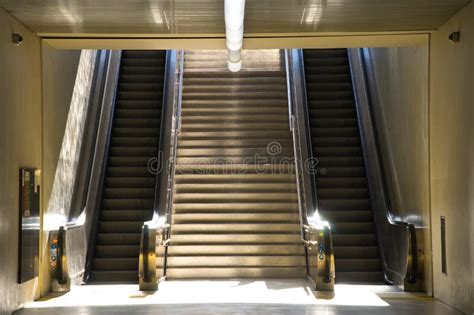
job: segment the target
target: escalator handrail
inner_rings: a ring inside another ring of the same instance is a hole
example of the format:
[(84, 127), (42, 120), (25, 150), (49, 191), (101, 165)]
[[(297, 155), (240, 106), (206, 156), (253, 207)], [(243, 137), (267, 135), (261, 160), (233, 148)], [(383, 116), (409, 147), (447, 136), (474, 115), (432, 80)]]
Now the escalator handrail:
[[(106, 171), (105, 171), (111, 139), (112, 127), (114, 116), (117, 93), (118, 81), (120, 73), (121, 57), (123, 51), (111, 51), (109, 57), (109, 62), (102, 95), (101, 102), (102, 107), (100, 111), (99, 128), (94, 147), (94, 152), (92, 160), (91, 177), (88, 185), (87, 196), (84, 208), (84, 215), (80, 216), (81, 220), (77, 223), (90, 225), (90, 231), (88, 231), (89, 238), (87, 244), (86, 265), (84, 275), (84, 281), (87, 281), (91, 273), (93, 257), (99, 218), (99, 209), (103, 192), (103, 184), (105, 180)], [(86, 218), (88, 213), (92, 216)], [(93, 179), (92, 173), (96, 173)], [(93, 183), (95, 187), (91, 187)]]
[[(171, 154), (166, 172), (162, 173), (165, 168), (161, 165), (162, 172), (157, 173), (155, 189), (155, 204), (153, 217), (150, 221), (144, 222), (142, 229), (140, 252), (140, 258), (139, 275), (143, 281), (148, 283), (154, 279), (151, 273), (150, 263), (149, 259), (156, 256), (156, 248), (149, 248), (149, 238), (155, 241), (151, 242), (156, 245), (156, 236), (160, 234), (160, 245), (167, 245), (169, 241), (171, 224), (173, 190), (173, 182), (176, 157), (177, 143), (180, 125), (179, 123), (181, 108), (182, 88), (184, 57), (184, 52), (181, 50), (181, 57), (178, 71), (179, 77), (178, 82), (169, 79), (168, 75), (170, 71), (176, 71), (176, 64), (173, 62), (174, 68), (171, 65), (171, 58), (176, 58), (176, 53), (173, 51), (167, 51), (165, 70), (165, 80), (163, 86), (164, 91), (173, 83), (172, 96), (164, 92), (162, 107), (169, 106), (168, 102), (172, 101), (173, 110)], [(166, 164), (166, 159), (162, 155), (164, 143), (163, 140), (163, 116), (162, 118), (158, 159), (161, 159), (160, 163)], [(160, 176), (168, 175), (167, 187), (159, 187), (161, 182)], [(160, 207), (161, 201), (156, 199), (166, 196), (166, 204), (163, 212)], [(158, 189), (166, 189), (168, 195), (162, 195)], [(179, 91), (174, 90), (177, 86)]]
[[(295, 164), (300, 222), (301, 226), (301, 238), (303, 242), (308, 249), (316, 247), (319, 253), (316, 257), (317, 273), (312, 275), (310, 269), (312, 264), (308, 252), (306, 252), (307, 268), (307, 273), (311, 280), (315, 280), (316, 290), (333, 291), (335, 278), (333, 246), (330, 223), (322, 219), (319, 215), (317, 204), (316, 186), (315, 175), (313, 171), (306, 168), (308, 160), (303, 161), (304, 158), (308, 159), (310, 150), (306, 146), (307, 152), (306, 157), (301, 153), (302, 145), (311, 146), (308, 125), (309, 124), (304, 74), (302, 50), (287, 50), (285, 52), (285, 57), (287, 80), (290, 127), (292, 135)], [(311, 202), (309, 206), (313, 211), (309, 217), (307, 199), (303, 174), (306, 171), (310, 177), (309, 189), (311, 194), (310, 198)], [(301, 134), (298, 110), (304, 110), (303, 117), (306, 129), (305, 138), (301, 142)], [(295, 69), (294, 62), (299, 62), (298, 69)], [(293, 76), (299, 78), (298, 82), (295, 82)], [(304, 89), (298, 91), (297, 88)], [(316, 242), (313, 236), (316, 236)], [(320, 269), (321, 264), (324, 267)]]
[[(309, 134), (309, 128), (308, 111), (305, 80), (303, 79), (296, 84), (290, 74), (296, 71), (300, 72), (300, 77), (304, 78), (304, 62), (301, 49), (296, 49), (292, 50), (285, 50), (286, 67), (288, 86), (288, 95), (290, 122), (290, 129), (292, 134), (295, 157), (295, 163), (299, 201), (300, 216), (301, 220), (301, 225), (315, 230), (321, 229), (324, 227), (330, 227), (330, 223), (319, 216), (318, 207), (318, 202), (315, 176), (314, 172), (308, 172), (311, 180), (311, 185), (310, 189), (304, 189), (304, 185), (302, 182), (301, 173), (303, 169), (303, 158), (302, 154), (298, 154), (298, 149), (305, 145), (311, 147), (311, 137)], [(305, 144), (301, 143), (301, 134), (300, 125), (298, 121), (299, 116), (298, 112), (298, 108), (304, 111), (303, 117), (306, 127)], [(308, 204), (300, 200), (302, 195), (306, 196), (309, 190), (311, 202), (309, 205), (313, 211), (308, 217)], [(297, 54), (300, 65), (295, 71), (293, 66), (293, 54)], [(304, 93), (299, 93), (292, 90), (298, 88), (298, 85)], [(302, 241), (309, 241), (305, 236)], [(307, 148), (308, 152), (307, 159), (311, 150)], [(300, 98), (296, 98), (296, 94), (300, 94)]]
[[(364, 49), (348, 49), (349, 62), (353, 81), (356, 76), (355, 71), (359, 71), (360, 82), (364, 95), (363, 97), (368, 108), (370, 122), (368, 127), (372, 129), (373, 140), (374, 140), (376, 163), (381, 179), (379, 182), (381, 189), (380, 195), (384, 205), (383, 209), (388, 223), (393, 226), (398, 227), (408, 232), (408, 244), (409, 248), (408, 259), (411, 259), (411, 269), (407, 270), (405, 275), (389, 267), (385, 259), (382, 250), (382, 259), (384, 264), (384, 268), (407, 279), (410, 284), (416, 283), (419, 269), (417, 239), (416, 228), (424, 228), (423, 226), (401, 220), (394, 220), (395, 214), (392, 200), (391, 199), (387, 181), (382, 179), (387, 177), (387, 173), (383, 164), (380, 141), (377, 130), (377, 126), (375, 122), (375, 116), (373, 110), (373, 99), (370, 91), (367, 70), (367, 65), (364, 59)], [(355, 85), (354, 90), (356, 104), (360, 107), (360, 100)], [(359, 69), (356, 70), (356, 62)]]

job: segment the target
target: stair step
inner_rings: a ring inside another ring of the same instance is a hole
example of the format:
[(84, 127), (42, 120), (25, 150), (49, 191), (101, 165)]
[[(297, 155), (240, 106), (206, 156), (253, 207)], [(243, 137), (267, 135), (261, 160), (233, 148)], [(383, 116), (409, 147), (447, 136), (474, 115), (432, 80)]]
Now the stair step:
[[(260, 256), (262, 255), (242, 256), (237, 255), (215, 256), (171, 256), (167, 258), (168, 268), (203, 267), (222, 267), (224, 268), (229, 266), (250, 267), (289, 267), (306, 268), (305, 256), (302, 254), (293, 256), (281, 255)], [(159, 262), (157, 266), (161, 266)]]
[(306, 267), (245, 267), (237, 266), (231, 267), (220, 267), (208, 268), (204, 267), (176, 268), (167, 268), (167, 279), (230, 279), (234, 278), (238, 279), (247, 278), (306, 278)]
[[(226, 131), (242, 131), (253, 132), (276, 131), (287, 131), (288, 127), (286, 124), (269, 122), (254, 123), (254, 122), (246, 123), (248, 122), (243, 122), (239, 123), (226, 123)], [(181, 126), (181, 130), (185, 132), (208, 131), (206, 132), (215, 131), (221, 131), (223, 126), (212, 123), (189, 123)], [(122, 122), (121, 126), (125, 127), (130, 125), (133, 126), (138, 126), (137, 122)], [(142, 127), (153, 127), (157, 123), (150, 120)]]
[(199, 174), (179, 174), (175, 175), (175, 182), (179, 184), (180, 183), (203, 183), (201, 184), (210, 183), (221, 183), (219, 184), (228, 183), (270, 183), (290, 183), (294, 184), (296, 179), (294, 174), (276, 173), (264, 174), (260, 173), (256, 174), (238, 173), (240, 174), (207, 174), (203, 175)]
[(171, 239), (171, 245), (190, 244), (252, 244), (256, 243), (263, 244), (268, 244), (272, 243), (285, 244), (292, 243), (301, 244), (301, 235), (297, 234), (227, 234), (187, 234), (173, 235)]
[(229, 255), (237, 256), (242, 255), (304, 255), (304, 248), (301, 244), (285, 245), (277, 244), (279, 245), (262, 245), (258, 244), (250, 245), (252, 244), (240, 245), (218, 245), (214, 244), (202, 245), (196, 245), (186, 245), (170, 246), (167, 253), (171, 256), (192, 256)]
[(172, 234), (181, 234), (214, 233), (225, 233), (223, 232), (239, 234), (240, 233), (256, 233), (254, 232), (263, 233), (299, 233), (300, 229), (300, 224), (263, 223), (257, 224), (253, 223), (235, 224), (234, 223), (226, 224), (220, 223), (222, 224), (180, 224), (172, 226)]
[(206, 213), (178, 214), (179, 213), (173, 215), (173, 224), (198, 223), (243, 223), (247, 222), (252, 223), (295, 223), (299, 222), (299, 215), (296, 213), (230, 213)]
[(277, 85), (273, 84), (265, 84), (264, 81), (259, 82), (259, 84), (252, 85), (248, 84), (237, 84), (231, 85), (219, 84), (208, 84), (206, 85), (201, 82), (198, 84), (192, 84), (188, 81), (185, 81), (185, 85), (183, 87), (183, 91), (187, 96), (191, 93), (199, 93), (199, 95), (203, 93), (211, 93), (215, 95), (221, 93), (229, 94), (232, 95), (242, 93), (256, 93), (256, 95), (261, 95), (259, 93), (266, 93), (271, 92), (282, 93), (286, 93), (286, 84), (281, 84)]
[[(269, 139), (210, 139), (212, 140), (200, 139), (184, 140), (180, 139), (179, 144), (179, 148), (224, 148), (225, 150), (236, 147), (237, 148), (242, 149), (246, 148), (251, 149), (261, 148), (266, 150), (269, 143)], [(283, 148), (291, 148), (291, 144), (289, 139), (272, 140)], [(228, 155), (227, 151), (224, 152)]]
[[(238, 179), (244, 178), (241, 174), (248, 175), (249, 178), (253, 175), (273, 175), (271, 174), (293, 175), (295, 168), (294, 164), (283, 156), (261, 156), (249, 154), (245, 156), (247, 163), (243, 164), (235, 164), (231, 163), (232, 160), (223, 159), (218, 155), (215, 156), (215, 162), (211, 164), (206, 163), (204, 164), (198, 162), (203, 160), (199, 157), (182, 155), (180, 159), (181, 163), (176, 166), (176, 174), (183, 175), (193, 175), (203, 179), (209, 176), (218, 175), (229, 175)], [(270, 164), (259, 164), (258, 160), (262, 161), (264, 159), (275, 162)], [(266, 177), (267, 181), (273, 177)], [(256, 177), (252, 180), (256, 180), (260, 177)]]
[(176, 194), (174, 199), (174, 203), (228, 203), (251, 202), (272, 202), (297, 200), (298, 197), (296, 193), (264, 193), (266, 194), (258, 193), (239, 193), (233, 192), (232, 194), (226, 193), (184, 193)]
[[(187, 100), (191, 99), (194, 100), (216, 100), (230, 98), (244, 101), (249, 99), (256, 100), (283, 100), (288, 98), (286, 90), (279, 91), (275, 91), (269, 90), (270, 91), (250, 92), (231, 92), (225, 93), (203, 92), (188, 92), (183, 94), (182, 99)], [(120, 95), (121, 99), (138, 99), (139, 97), (138, 93), (136, 94), (126, 94)], [(145, 98), (156, 98), (160, 96), (159, 94), (154, 94), (150, 93), (149, 95), (140, 95)], [(321, 98), (324, 96), (318, 96)]]
[(276, 193), (280, 192), (287, 193), (296, 193), (296, 185), (293, 183), (225, 183), (213, 183), (209, 184), (195, 183), (187, 184), (189, 183), (179, 183), (175, 184), (175, 193), (179, 194), (186, 193), (243, 193), (248, 192), (269, 193), (273, 192)]
[(281, 203), (283, 202), (250, 203), (198, 203), (200, 204), (193, 203), (182, 203), (173, 205), (173, 211), (176, 213), (194, 213), (196, 212), (201, 213), (218, 212), (226, 213), (259, 212), (288, 212), (297, 211), (298, 207), (298, 203), (296, 201), (292, 203), (290, 202)]

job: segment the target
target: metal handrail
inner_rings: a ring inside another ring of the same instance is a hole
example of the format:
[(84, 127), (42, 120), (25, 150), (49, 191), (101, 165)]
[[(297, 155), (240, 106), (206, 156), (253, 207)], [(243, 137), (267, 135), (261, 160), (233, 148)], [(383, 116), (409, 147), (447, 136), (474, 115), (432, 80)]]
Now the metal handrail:
[[(301, 133), (298, 110), (306, 110), (306, 115), (302, 114), (301, 120), (305, 123), (307, 119), (306, 92), (301, 89), (304, 87), (304, 72), (302, 75), (302, 57), (301, 50), (285, 50), (285, 56), (287, 79), (290, 125), (290, 130), (292, 134), (293, 146), (295, 158), (295, 169), (297, 181), (298, 204), (301, 228), (301, 238), (306, 247), (306, 259), (308, 276), (315, 284), (316, 290), (323, 291), (334, 291), (335, 268), (332, 239), (330, 226), (329, 222), (322, 220), (319, 215), (317, 206), (316, 185), (314, 178), (310, 178), (308, 185), (311, 194), (309, 203), (306, 196), (308, 189), (305, 189), (305, 180), (303, 164), (304, 155), (301, 150), (308, 144), (308, 136)], [(306, 170), (307, 176), (315, 177), (313, 170)], [(316, 261), (311, 261), (309, 252), (315, 253)], [(313, 212), (308, 217), (308, 202)], [(307, 151), (305, 163), (306, 167), (310, 157)], [(298, 62), (299, 66), (298, 69), (294, 69), (293, 62)], [(294, 77), (299, 78), (296, 83)], [(316, 272), (312, 271), (316, 268)]]
[(169, 162), (169, 166), (168, 191), (167, 206), (169, 215), (168, 222), (171, 222), (172, 208), (173, 204), (174, 184), (174, 178), (176, 162), (177, 152), (178, 138), (181, 128), (181, 117), (182, 99), (183, 89), (184, 67), (184, 50), (179, 50), (179, 65), (178, 72), (179, 78), (175, 86), (178, 90), (173, 105), (173, 123), (172, 128), (171, 157)]
[[(112, 125), (114, 116), (116, 99), (116, 92), (118, 84), (118, 79), (120, 71), (121, 57), (121, 51), (111, 51), (101, 99), (102, 107), (100, 111), (99, 127), (96, 141), (94, 147), (93, 164), (91, 168), (91, 174), (84, 211), (84, 215), (78, 218), (82, 218), (79, 224), (83, 222), (86, 227), (86, 237), (88, 236), (86, 263), (84, 275), (84, 281), (87, 281), (90, 275), (92, 267), (92, 261), (95, 244), (96, 230), (98, 229), (99, 211), (100, 204), (103, 191), (102, 187), (105, 179), (105, 169), (104, 165), (106, 164), (111, 139)], [(85, 217), (89, 214), (88, 218)]]
[[(407, 232), (407, 236), (400, 234), (390, 236), (400, 239), (398, 246), (403, 246), (404, 242), (408, 247), (405, 253), (407, 257), (405, 260), (407, 270), (403, 273), (401, 266), (391, 267), (388, 262), (387, 253), (388, 249), (381, 244), (381, 254), (385, 272), (386, 281), (393, 284), (400, 283), (403, 278), (405, 285), (405, 290), (418, 290), (420, 287), (422, 268), (420, 261), (421, 252), (418, 246), (419, 239), (416, 229), (423, 227), (416, 224), (394, 219), (395, 215), (393, 204), (391, 200), (386, 180), (387, 174), (383, 164), (380, 141), (378, 135), (372, 103), (373, 99), (370, 92), (369, 83), (366, 64), (363, 57), (364, 53), (363, 49), (349, 49), (348, 53), (349, 57), (351, 73), (353, 81), (356, 106), (360, 126), (363, 149), (365, 157), (367, 171), (373, 174), (371, 184), (373, 187), (377, 187), (377, 198), (373, 203), (375, 207), (374, 212), (377, 221), (377, 208), (382, 208), (384, 213), (383, 216), (388, 224), (393, 227), (401, 228), (400, 232)], [(372, 163), (368, 163), (369, 150), (372, 155)], [(379, 222), (377, 228), (382, 229), (383, 222)], [(380, 238), (384, 237), (383, 233), (379, 233), (379, 241), (383, 242)], [(371, 198), (375, 198), (375, 193), (371, 192)], [(368, 148), (369, 142), (373, 149)], [(372, 140), (368, 140), (369, 136)], [(394, 231), (391, 233), (399, 233)]]
[[(140, 290), (157, 290), (158, 278), (156, 274), (156, 245), (165, 246), (164, 252), (163, 275), (165, 277), (167, 257), (167, 247), (170, 237), (174, 177), (177, 143), (177, 139), (179, 132), (179, 123), (181, 108), (183, 57), (183, 53), (181, 53), (181, 61), (178, 69), (179, 73), (178, 81), (174, 80), (176, 76), (176, 64), (172, 58), (176, 58), (176, 51), (167, 51), (167, 57), (166, 68), (165, 72), (166, 76), (165, 83), (163, 87), (166, 91), (173, 83), (171, 95), (166, 92), (163, 99), (163, 107), (169, 106), (168, 102), (172, 102), (172, 110), (170, 154), (166, 171), (162, 171), (157, 174), (157, 183), (155, 187), (155, 205), (154, 214), (152, 220), (145, 222), (142, 228), (139, 262), (139, 286)], [(161, 138), (159, 154), (161, 157), (160, 163), (165, 163), (166, 157), (162, 156), (165, 144)], [(163, 183), (160, 178), (167, 173), (167, 179), (164, 187), (158, 187)], [(161, 208), (161, 198), (165, 198), (166, 202), (163, 208)], [(165, 125), (162, 120), (161, 129), (162, 134)], [(173, 80), (170, 79), (171, 71), (173, 71)], [(161, 194), (166, 187), (166, 194), (166, 195)]]

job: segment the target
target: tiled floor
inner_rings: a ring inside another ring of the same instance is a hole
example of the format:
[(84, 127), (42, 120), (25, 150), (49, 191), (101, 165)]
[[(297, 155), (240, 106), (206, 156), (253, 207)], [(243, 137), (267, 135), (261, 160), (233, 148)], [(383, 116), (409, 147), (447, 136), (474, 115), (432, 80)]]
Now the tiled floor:
[(29, 304), (15, 314), (128, 314), (279, 314), (445, 314), (462, 314), (440, 302), (421, 295), (407, 294), (399, 291), (396, 287), (380, 286), (337, 285), (334, 296), (315, 294), (305, 280), (232, 280), (230, 281), (167, 281), (161, 283), (157, 292), (145, 293), (137, 291), (137, 285), (100, 285), (75, 287), (71, 292), (59, 296), (51, 295), (44, 299)]

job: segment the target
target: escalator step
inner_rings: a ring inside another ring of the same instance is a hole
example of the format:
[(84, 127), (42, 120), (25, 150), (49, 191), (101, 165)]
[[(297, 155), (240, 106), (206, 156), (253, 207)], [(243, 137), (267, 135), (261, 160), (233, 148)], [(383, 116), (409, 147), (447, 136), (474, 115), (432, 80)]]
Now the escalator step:
[(138, 263), (136, 270), (132, 270), (108, 271), (99, 271), (93, 270), (88, 281), (94, 283), (138, 283)]
[(109, 188), (153, 188), (155, 184), (155, 178), (153, 177), (106, 177), (106, 187)]
[[(145, 167), (108, 167), (107, 170), (107, 176), (114, 177), (156, 177), (156, 174), (153, 173), (153, 170), (150, 170)], [(155, 157), (157, 155), (152, 153), (150, 149), (150, 153), (144, 154), (137, 154), (135, 155), (149, 157), (150, 159)]]
[(110, 221), (114, 222), (121, 221), (125, 222), (132, 221), (147, 221), (151, 219), (150, 212), (149, 210), (102, 210), (100, 216), (101, 222), (105, 222)]
[(100, 233), (97, 235), (96, 244), (99, 245), (135, 245), (140, 243), (140, 241), (141, 233)]
[(118, 108), (115, 112), (115, 118), (154, 118), (159, 119), (161, 114), (160, 110), (146, 109), (126, 109)]
[[(112, 221), (109, 221), (105, 222), (99, 222), (99, 232), (102, 233), (141, 233), (142, 226), (144, 221), (132, 221), (126, 222)], [(98, 252), (97, 245), (96, 247), (96, 253)]]
[(120, 257), (122, 258), (95, 258), (93, 261), (93, 269), (96, 271), (136, 271), (138, 264), (138, 257), (130, 258), (126, 258)]
[(349, 234), (351, 233), (344, 234), (340, 234), (334, 233), (333, 236), (334, 247), (343, 246), (377, 246), (377, 242), (376, 235), (374, 234)]
[(375, 271), (371, 272), (367, 271), (363, 272), (356, 272), (352, 271), (348, 272), (340, 272), (336, 271), (336, 283), (365, 283), (384, 284), (384, 276), (382, 271)]
[(99, 244), (96, 248), (96, 258), (138, 258), (139, 254), (139, 246), (135, 245), (110, 245), (104, 246)]
[(363, 211), (352, 210), (348, 211), (342, 210), (330, 210), (328, 211), (320, 210), (320, 213), (323, 218), (328, 220), (335, 225), (339, 222), (369, 222), (373, 220), (372, 212), (367, 210)]

